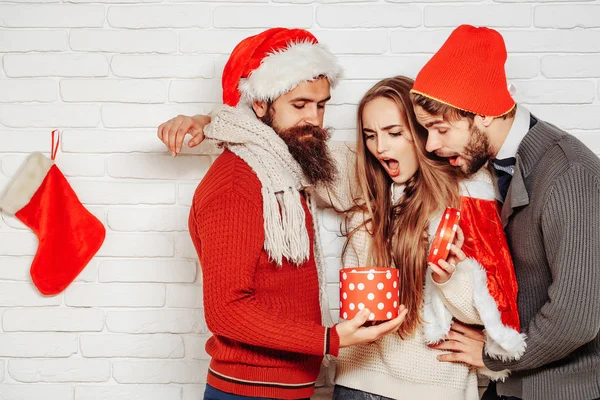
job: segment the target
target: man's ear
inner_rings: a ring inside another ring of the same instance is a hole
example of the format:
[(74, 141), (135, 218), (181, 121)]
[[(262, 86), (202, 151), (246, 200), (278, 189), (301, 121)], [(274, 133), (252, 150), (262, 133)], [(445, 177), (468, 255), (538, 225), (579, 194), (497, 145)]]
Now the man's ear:
[(479, 120), (478, 122), (486, 128), (488, 128), (492, 123), (494, 119), (494, 117), (485, 116), (481, 115), (476, 115), (475, 118)]
[(255, 113), (258, 118), (263, 118), (266, 114), (268, 110), (268, 106), (267, 102), (263, 101), (254, 100), (252, 103), (252, 107)]

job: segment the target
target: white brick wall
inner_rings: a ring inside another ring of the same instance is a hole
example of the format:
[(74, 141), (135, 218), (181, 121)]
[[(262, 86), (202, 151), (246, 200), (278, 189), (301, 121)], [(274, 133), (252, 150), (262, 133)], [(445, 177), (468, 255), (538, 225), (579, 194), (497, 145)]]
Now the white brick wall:
[(4, 69), (6, 76), (11, 77), (104, 77), (109, 75), (109, 67), (106, 56), (101, 54), (63, 53), (44, 54), (36, 53), (34, 54), (8, 54), (3, 57)]
[(117, 6), (109, 7), (106, 18), (110, 27), (117, 28), (132, 28), (137, 29), (160, 28), (209, 28), (211, 23), (210, 10), (209, 6), (185, 5), (168, 5), (146, 6), (135, 5), (131, 6)]
[[(516, 97), (543, 118), (569, 130), (600, 154), (600, 0), (445, 0), (193, 0), (0, 0), (0, 190), (5, 187), (30, 151), (49, 151), (51, 129), (62, 129), (61, 151), (56, 161), (85, 205), (107, 226), (107, 239), (97, 256), (64, 294), (43, 298), (32, 285), (29, 268), (37, 246), (34, 234), (16, 219), (0, 214), (0, 400), (196, 400), (202, 397), (209, 358), (203, 349), (209, 334), (203, 317), (202, 276), (187, 230), (187, 215), (195, 187), (216, 157), (197, 148), (172, 159), (155, 136), (156, 125), (176, 115), (209, 111), (221, 98), (220, 76), (228, 54), (242, 38), (272, 26), (306, 27), (339, 56), (346, 73), (327, 110), (326, 123), (336, 128), (335, 140), (354, 140), (355, 106), (364, 92), (379, 79), (400, 73), (413, 77), (457, 24), (493, 25), (503, 33), (510, 53), (507, 65), (508, 78), (518, 89)], [(336, 316), (338, 256), (344, 241), (335, 234), (340, 222), (332, 211), (321, 212), (332, 312)]]

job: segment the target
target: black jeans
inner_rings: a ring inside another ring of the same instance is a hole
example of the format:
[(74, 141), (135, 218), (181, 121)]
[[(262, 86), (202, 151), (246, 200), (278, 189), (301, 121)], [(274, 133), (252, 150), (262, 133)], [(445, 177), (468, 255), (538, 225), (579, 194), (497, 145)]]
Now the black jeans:
[(510, 396), (501, 396), (497, 395), (496, 384), (496, 382), (490, 382), (488, 386), (481, 399), (482, 400), (522, 400), (518, 398)]
[(333, 398), (335, 400), (392, 400), (390, 398), (373, 394), (366, 392), (338, 385), (335, 385), (334, 389)]
[[(481, 400), (523, 400), (521, 399), (516, 397), (506, 396), (498, 396), (497, 394), (496, 387), (496, 383), (491, 381), (487, 388), (482, 397)], [(600, 400), (600, 398), (598, 399), (594, 399), (596, 400)]]

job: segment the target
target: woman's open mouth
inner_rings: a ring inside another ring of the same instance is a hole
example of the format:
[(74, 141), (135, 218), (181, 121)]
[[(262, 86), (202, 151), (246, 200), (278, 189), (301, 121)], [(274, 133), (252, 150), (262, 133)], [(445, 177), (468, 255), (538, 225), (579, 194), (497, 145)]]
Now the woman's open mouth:
[(393, 178), (397, 177), (400, 173), (400, 168), (399, 163), (397, 160), (390, 158), (381, 158), (380, 161), (389, 175), (389, 176)]

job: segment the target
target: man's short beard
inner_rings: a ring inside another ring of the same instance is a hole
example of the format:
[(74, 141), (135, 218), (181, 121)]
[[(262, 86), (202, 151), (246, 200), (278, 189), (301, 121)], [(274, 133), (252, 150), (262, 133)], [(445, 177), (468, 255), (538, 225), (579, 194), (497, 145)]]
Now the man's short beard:
[(482, 168), (489, 159), (493, 158), (491, 147), (488, 136), (483, 132), (473, 123), (469, 128), (470, 132), (469, 140), (462, 155), (465, 160), (465, 164), (462, 170), (466, 176), (471, 176)]
[(286, 144), (292, 157), (298, 162), (307, 180), (312, 184), (331, 184), (335, 180), (337, 173), (336, 165), (327, 145), (327, 141), (331, 136), (331, 130), (309, 125), (296, 126), (286, 129), (282, 129), (275, 125), (273, 116), (274, 111), (270, 105), (267, 113), (261, 118), (262, 122), (274, 129)]

